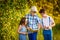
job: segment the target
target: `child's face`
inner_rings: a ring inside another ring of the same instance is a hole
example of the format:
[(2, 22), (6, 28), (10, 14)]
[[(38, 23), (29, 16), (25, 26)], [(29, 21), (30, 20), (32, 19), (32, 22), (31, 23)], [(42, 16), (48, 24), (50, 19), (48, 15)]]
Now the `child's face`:
[(43, 17), (45, 13), (41, 13), (41, 14)]

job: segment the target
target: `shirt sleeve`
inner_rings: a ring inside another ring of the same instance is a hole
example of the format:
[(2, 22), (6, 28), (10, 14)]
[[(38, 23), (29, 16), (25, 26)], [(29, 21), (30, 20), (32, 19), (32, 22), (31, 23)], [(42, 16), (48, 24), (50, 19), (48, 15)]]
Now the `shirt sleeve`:
[(26, 17), (25, 15), (27, 22), (29, 18), (28, 19), (29, 15), (27, 13)]
[(37, 22), (40, 24), (41, 24), (41, 20), (38, 16), (37, 18)]

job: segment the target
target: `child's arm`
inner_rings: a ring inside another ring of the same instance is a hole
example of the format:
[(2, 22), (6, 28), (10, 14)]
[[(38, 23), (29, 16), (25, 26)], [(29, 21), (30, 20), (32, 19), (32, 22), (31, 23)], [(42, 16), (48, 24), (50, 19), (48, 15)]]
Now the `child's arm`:
[(33, 32), (33, 28), (32, 30), (31, 28), (27, 26), (27, 30), (31, 31), (32, 32)]
[(55, 25), (55, 23), (53, 19), (51, 17), (51, 27), (54, 27)]
[(32, 32), (37, 32), (39, 30), (33, 30), (32, 28), (28, 27), (27, 26), (27, 30), (31, 31)]
[(50, 17), (50, 20), (51, 24), (49, 28), (48, 26), (47, 29), (49, 29), (51, 27), (54, 27), (55, 25), (55, 24), (54, 20)]
[(38, 29), (39, 31), (42, 27), (42, 24), (38, 23)]
[(29, 30), (30, 32), (31, 28), (27, 26), (27, 30)]
[(18, 30), (19, 35), (21, 32), (20, 33), (21, 27), (21, 25), (19, 25)]

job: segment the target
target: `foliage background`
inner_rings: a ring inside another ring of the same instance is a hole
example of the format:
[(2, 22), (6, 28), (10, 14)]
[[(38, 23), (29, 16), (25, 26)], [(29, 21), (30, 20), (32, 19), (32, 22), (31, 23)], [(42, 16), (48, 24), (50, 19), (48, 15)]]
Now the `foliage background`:
[[(17, 30), (19, 25), (20, 19), (28, 13), (31, 6), (35, 5), (38, 9), (38, 11), (43, 7), (44, 8), (45, 6), (47, 13), (48, 11), (48, 15), (52, 16), (54, 18), (56, 25), (53, 29), (53, 40), (60, 40), (60, 33), (59, 35), (60, 31), (60, 26), (59, 28), (60, 24), (60, 0), (0, 0), (0, 40), (18, 40), (18, 35)], [(41, 29), (38, 33), (38, 35), (37, 39), (39, 40), (43, 40), (42, 32)], [(37, 12), (38, 16), (41, 16), (38, 14)]]

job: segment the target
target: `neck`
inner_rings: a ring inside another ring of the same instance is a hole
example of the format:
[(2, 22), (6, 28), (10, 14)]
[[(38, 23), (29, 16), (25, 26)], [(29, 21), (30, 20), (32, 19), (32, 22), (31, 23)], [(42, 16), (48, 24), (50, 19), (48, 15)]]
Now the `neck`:
[(31, 14), (31, 16), (34, 16), (34, 14)]
[(25, 24), (22, 24), (22, 26), (25, 26)]
[(34, 16), (35, 14), (36, 13), (31, 13), (31, 16)]
[(44, 13), (43, 18), (46, 18), (48, 16), (45, 14)]

